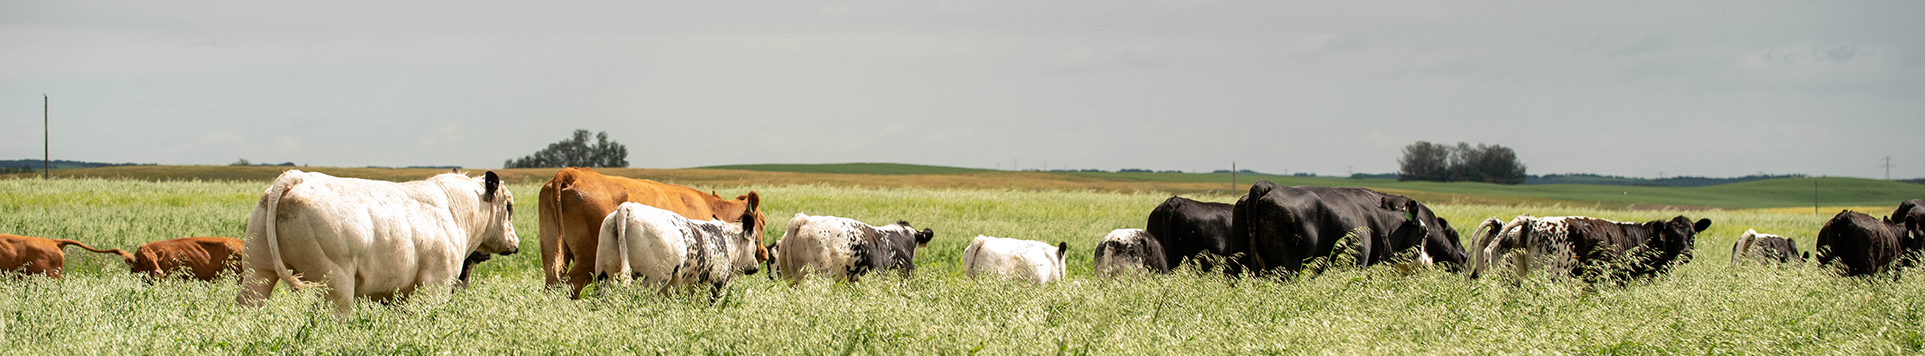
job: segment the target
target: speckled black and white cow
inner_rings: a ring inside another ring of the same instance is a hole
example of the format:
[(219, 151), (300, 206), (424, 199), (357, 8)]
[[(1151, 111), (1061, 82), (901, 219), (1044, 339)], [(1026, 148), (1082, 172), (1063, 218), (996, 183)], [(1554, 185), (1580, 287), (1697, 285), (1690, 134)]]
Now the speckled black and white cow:
[(1518, 276), (1526, 276), (1534, 268), (1545, 269), (1556, 275), (1573, 275), (1591, 279), (1604, 275), (1636, 277), (1653, 275), (1665, 272), (1673, 265), (1687, 262), (1691, 259), (1696, 233), (1704, 231), (1711, 225), (1710, 219), (1701, 219), (1694, 223), (1684, 216), (1641, 223), (1619, 222), (1591, 217), (1573, 216), (1540, 218), (1522, 214), (1507, 224), (1493, 218), (1482, 223), (1474, 235), (1476, 243), (1472, 259), (1475, 263), (1470, 278), (1477, 278), (1487, 269), (1508, 259)]
[(1145, 272), (1166, 273), (1170, 271), (1161, 243), (1154, 236), (1142, 229), (1116, 229), (1104, 237), (1095, 248), (1092, 272), (1101, 277), (1113, 277)]
[(1772, 234), (1759, 233), (1752, 229), (1748, 229), (1733, 245), (1731, 265), (1736, 267), (1743, 259), (1757, 259), (1782, 263), (1786, 263), (1795, 261), (1802, 262), (1809, 257), (1808, 253), (1802, 257), (1797, 249), (1795, 240)]
[(894, 269), (907, 277), (914, 269), (914, 258), (916, 249), (924, 246), (934, 238), (934, 232), (927, 228), (917, 231), (906, 221), (880, 226), (874, 226), (852, 219), (831, 216), (814, 216), (798, 213), (791, 219), (783, 236), (771, 248), (773, 269), (779, 271), (781, 277), (795, 284), (812, 274), (823, 274), (841, 281), (855, 282), (864, 274), (877, 269)]

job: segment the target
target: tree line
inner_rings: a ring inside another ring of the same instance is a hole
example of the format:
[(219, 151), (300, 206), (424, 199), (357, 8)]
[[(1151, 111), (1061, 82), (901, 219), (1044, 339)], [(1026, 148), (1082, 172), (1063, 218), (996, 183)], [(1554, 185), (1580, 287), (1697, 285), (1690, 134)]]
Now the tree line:
[(1526, 166), (1519, 161), (1512, 149), (1498, 145), (1488, 145), (1480, 143), (1475, 146), (1461, 142), (1453, 146), (1423, 141), (1419, 141), (1403, 148), (1403, 158), (1398, 161), (1400, 168), (1398, 180), (1403, 181), (1427, 181), (1448, 182), (1467, 181), (1513, 185), (1525, 183), (1526, 178)]

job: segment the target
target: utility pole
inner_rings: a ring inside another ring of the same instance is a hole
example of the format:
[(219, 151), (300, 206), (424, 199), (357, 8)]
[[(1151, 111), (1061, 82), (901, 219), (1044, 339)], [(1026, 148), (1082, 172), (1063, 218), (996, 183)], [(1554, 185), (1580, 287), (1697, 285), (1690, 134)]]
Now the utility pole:
[(1233, 161), (1232, 168), (1232, 174), (1233, 180), (1229, 190), (1234, 196), (1236, 190), (1237, 176), (1237, 170), (1235, 161)]
[(1885, 180), (1891, 181), (1890, 174), (1890, 169), (1893, 167), (1891, 163), (1891, 157), (1886, 155), (1885, 160), (1883, 167), (1885, 170)]
[(1813, 183), (1814, 213), (1814, 215), (1819, 215), (1818, 198), (1818, 180), (1814, 178)]
[(50, 100), (47, 95), (43, 94), (43, 140), (44, 144), (43, 149), (43, 180), (50, 180), (50, 122), (49, 120)]

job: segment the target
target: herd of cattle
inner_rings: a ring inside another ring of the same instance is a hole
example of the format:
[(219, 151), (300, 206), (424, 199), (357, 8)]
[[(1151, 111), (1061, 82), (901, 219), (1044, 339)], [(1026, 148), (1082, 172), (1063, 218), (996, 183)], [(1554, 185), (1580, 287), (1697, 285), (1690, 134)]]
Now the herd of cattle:
[[(1149, 213), (1145, 229), (1114, 229), (1095, 246), (1092, 272), (1102, 277), (1167, 272), (1186, 263), (1227, 274), (1284, 275), (1315, 271), (1336, 263), (1437, 266), (1475, 278), (1506, 269), (1518, 277), (1539, 269), (1551, 274), (1617, 280), (1659, 274), (1692, 258), (1696, 235), (1713, 224), (1709, 219), (1674, 218), (1644, 222), (1621, 222), (1583, 216), (1491, 218), (1479, 223), (1467, 249), (1450, 223), (1411, 198), (1359, 188), (1287, 187), (1261, 180), (1233, 205), (1171, 197)], [(0, 269), (59, 278), (67, 245), (121, 256), (135, 273), (156, 279), (174, 275), (213, 281), (225, 273), (240, 275), (239, 304), (258, 307), (281, 282), (297, 289), (323, 285), (339, 317), (351, 312), (356, 297), (384, 301), (404, 297), (423, 285), (466, 285), (473, 266), (495, 255), (516, 254), (520, 243), (512, 222), (515, 199), (492, 171), (478, 178), (454, 172), (402, 183), (335, 177), (319, 173), (287, 171), (268, 186), (250, 215), (245, 238), (196, 237), (143, 243), (134, 253), (90, 247), (77, 241), (0, 234)], [(589, 283), (642, 284), (666, 291), (703, 289), (718, 296), (732, 279), (766, 270), (792, 284), (813, 275), (851, 283), (877, 270), (893, 270), (906, 276), (914, 270), (916, 250), (930, 242), (936, 233), (901, 222), (878, 226), (842, 217), (795, 214), (779, 240), (765, 246), (759, 241), (767, 224), (755, 191), (729, 199), (683, 186), (599, 174), (588, 168), (564, 168), (539, 189), (540, 258), (546, 283), (577, 298)], [(1883, 219), (1845, 210), (1826, 223), (1816, 237), (1817, 261), (1848, 275), (1866, 275), (1917, 265), (1925, 251), (1925, 199), (1912, 199)], [(1064, 278), (1069, 245), (978, 235), (961, 254), (966, 276), (1000, 275), (1042, 284)], [(1790, 238), (1748, 231), (1733, 244), (1732, 265), (1749, 258), (1787, 263), (1807, 260)]]

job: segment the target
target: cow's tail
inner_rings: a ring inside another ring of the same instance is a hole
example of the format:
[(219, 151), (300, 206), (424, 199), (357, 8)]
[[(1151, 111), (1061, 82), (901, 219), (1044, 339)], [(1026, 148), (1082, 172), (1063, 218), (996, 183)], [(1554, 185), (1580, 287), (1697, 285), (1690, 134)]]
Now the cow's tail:
[[(633, 278), (633, 270), (626, 240), (626, 228), (632, 210), (618, 206), (615, 210), (606, 220), (601, 228), (598, 246), (608, 246), (613, 245), (615, 254), (608, 264), (604, 264), (604, 273), (608, 273), (619, 283), (625, 284)], [(597, 255), (599, 259), (608, 258)]]
[(86, 250), (98, 253), (109, 253), (118, 255), (124, 259), (127, 264), (134, 264), (135, 258), (132, 254), (119, 249), (97, 249), (75, 240), (61, 239), (50, 239), (56, 242), (58, 248), (64, 248), (68, 246), (76, 246)]
[(1731, 258), (1731, 266), (1737, 266), (1745, 253), (1749, 251), (1751, 246), (1757, 237), (1755, 229), (1749, 229), (1734, 243)]
[(316, 285), (302, 280), (287, 268), (278, 242), (277, 213), (280, 200), (287, 190), (301, 181), (298, 175), (282, 174), (269, 188), (267, 192), (265, 213), (262, 217), (264, 230), (262, 237), (267, 243), (269, 258), (268, 263), (271, 264), (276, 274), (293, 288), (297, 290)]
[(1481, 223), (1472, 235), (1473, 246), (1471, 250), (1473, 266), (1470, 270), (1470, 277), (1475, 278), (1490, 265), (1493, 252), (1489, 250), (1491, 245), (1495, 242), (1503, 227), (1502, 221), (1494, 217), (1487, 219)]

